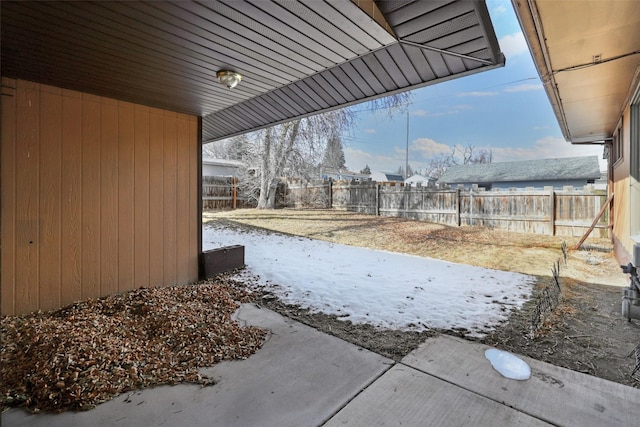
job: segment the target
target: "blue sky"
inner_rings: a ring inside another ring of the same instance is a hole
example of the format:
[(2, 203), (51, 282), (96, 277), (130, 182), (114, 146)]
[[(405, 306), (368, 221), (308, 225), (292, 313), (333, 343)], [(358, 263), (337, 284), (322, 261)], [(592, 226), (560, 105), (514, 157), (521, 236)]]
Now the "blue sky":
[[(412, 103), (409, 108), (409, 163), (414, 170), (426, 167), (433, 157), (443, 153), (450, 153), (454, 146), (471, 146), (492, 151), (495, 162), (591, 155), (598, 155), (603, 170), (602, 150), (600, 146), (574, 146), (564, 140), (550, 103), (543, 88), (511, 4), (510, 0), (487, 0), (487, 5), (501, 49), (506, 57), (506, 66), (412, 91)], [(404, 167), (407, 142), (407, 114), (388, 119), (385, 115), (360, 112), (357, 128), (344, 137), (346, 165), (350, 170), (359, 171), (368, 163), (372, 171), (395, 171), (400, 166)]]

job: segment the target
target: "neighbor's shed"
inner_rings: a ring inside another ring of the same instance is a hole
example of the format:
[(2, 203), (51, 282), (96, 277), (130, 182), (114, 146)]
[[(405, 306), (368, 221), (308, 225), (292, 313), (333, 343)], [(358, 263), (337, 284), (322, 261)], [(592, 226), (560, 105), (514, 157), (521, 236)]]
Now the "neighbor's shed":
[(208, 158), (202, 160), (202, 176), (213, 176), (232, 177), (237, 176), (240, 168), (244, 167), (244, 164), (240, 161), (224, 159), (218, 159)]
[(423, 187), (431, 187), (435, 185), (436, 180), (433, 178), (418, 174), (415, 174), (405, 180), (405, 184), (409, 184), (415, 186), (419, 184)]
[(373, 172), (370, 176), (373, 181), (380, 182), (404, 182), (404, 179), (402, 175), (396, 173), (384, 172)]

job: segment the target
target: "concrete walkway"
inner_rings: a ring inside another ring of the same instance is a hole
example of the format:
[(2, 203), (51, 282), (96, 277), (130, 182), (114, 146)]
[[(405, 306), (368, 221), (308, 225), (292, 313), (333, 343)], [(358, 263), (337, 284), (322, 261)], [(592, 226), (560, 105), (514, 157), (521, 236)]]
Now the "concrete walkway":
[(640, 424), (640, 390), (525, 358), (532, 368), (532, 378), (525, 381), (508, 380), (494, 370), (484, 356), (486, 346), (447, 336), (433, 337), (398, 363), (306, 326), (268, 310), (244, 304), (236, 317), (243, 322), (269, 329), (271, 333), (263, 348), (245, 361), (225, 362), (202, 371), (217, 380), (216, 385), (204, 388), (193, 385), (165, 386), (122, 395), (87, 412), (31, 415), (19, 408), (2, 413), (2, 426), (276, 426), (280, 427), (293, 426), (519, 426), (557, 425), (566, 426), (632, 426)]

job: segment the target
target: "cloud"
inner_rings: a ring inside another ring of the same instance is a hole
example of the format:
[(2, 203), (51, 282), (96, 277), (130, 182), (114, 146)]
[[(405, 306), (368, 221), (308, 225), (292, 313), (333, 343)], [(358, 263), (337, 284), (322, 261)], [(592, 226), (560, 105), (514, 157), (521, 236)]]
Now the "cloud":
[(456, 96), (461, 97), (468, 97), (466, 96), (477, 97), (496, 96), (500, 93), (497, 92), (481, 91), (473, 91), (469, 92), (461, 92), (456, 94)]
[(501, 48), (507, 59), (509, 59), (513, 57), (523, 53), (528, 52), (528, 47), (526, 41), (522, 32), (511, 34), (503, 37), (499, 40), (499, 44)]
[(469, 110), (473, 109), (473, 106), (466, 104), (461, 104), (454, 107), (454, 108), (459, 111), (465, 110)]
[(507, 8), (509, 4), (508, 1), (502, 0), (488, 0), (487, 2), (487, 6), (491, 11), (493, 15), (502, 15), (506, 13), (508, 9)]
[(493, 13), (496, 15), (504, 14), (507, 10), (503, 5), (501, 5), (493, 9)]
[(410, 145), (410, 158), (423, 159), (431, 159), (441, 154), (446, 154), (451, 153), (452, 148), (445, 144), (439, 143), (429, 138), (419, 138), (412, 141)]
[(534, 84), (528, 83), (524, 83), (526, 84), (522, 84), (515, 86), (509, 87), (504, 90), (504, 92), (512, 93), (519, 92), (523, 92), (530, 91), (539, 90), (543, 89), (543, 85), (540, 83)]
[(370, 153), (360, 150), (345, 147), (344, 151), (346, 163), (349, 169), (356, 172), (362, 170), (367, 164), (372, 171), (396, 171), (399, 165), (404, 165), (405, 161), (405, 152), (403, 149), (399, 155), (400, 149), (399, 147), (394, 147), (395, 155), (376, 154)]
[(370, 128), (369, 129), (365, 129), (364, 132), (368, 134), (375, 134), (377, 132), (376, 129)]
[(451, 107), (449, 110), (443, 111), (434, 112), (426, 110), (415, 110), (410, 112), (410, 115), (416, 117), (439, 117), (458, 114), (462, 111), (469, 110), (473, 108), (473, 107), (467, 104), (462, 104)]

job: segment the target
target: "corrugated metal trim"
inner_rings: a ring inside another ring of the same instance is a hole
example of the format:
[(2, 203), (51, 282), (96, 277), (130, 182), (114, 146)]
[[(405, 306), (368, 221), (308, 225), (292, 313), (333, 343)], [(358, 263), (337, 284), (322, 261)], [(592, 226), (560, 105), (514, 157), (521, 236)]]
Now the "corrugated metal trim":
[[(264, 108), (282, 108), (283, 104), (269, 104), (280, 91), (304, 92), (306, 96), (311, 90), (316, 99), (324, 101), (324, 108), (296, 116), (301, 117), (359, 102), (365, 99), (386, 96), (406, 89), (429, 85), (471, 73), (478, 69), (487, 69), (502, 66), (502, 63), (487, 65), (474, 61), (469, 61), (453, 56), (423, 49), (419, 47), (399, 43), (383, 50), (368, 55), (276, 90), (266, 95), (257, 97), (204, 118), (203, 123), (204, 141), (209, 142), (244, 133), (249, 130), (254, 130), (291, 120), (291, 118), (263, 122), (260, 126), (228, 134), (224, 125), (224, 117), (238, 115), (241, 108), (246, 111)], [(416, 74), (423, 79), (419, 83), (415, 83)], [(403, 76), (412, 74), (412, 81)], [(352, 74), (354, 70), (358, 73), (359, 78)], [(393, 79), (387, 70), (392, 70)], [(381, 58), (388, 63), (383, 64)], [(405, 64), (401, 68), (397, 64)]]

